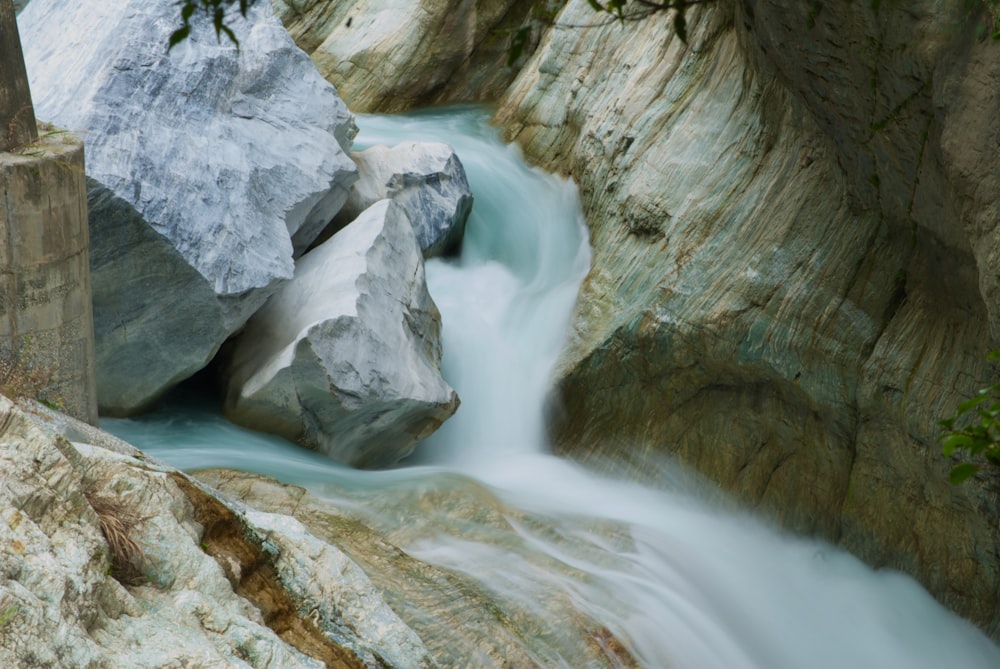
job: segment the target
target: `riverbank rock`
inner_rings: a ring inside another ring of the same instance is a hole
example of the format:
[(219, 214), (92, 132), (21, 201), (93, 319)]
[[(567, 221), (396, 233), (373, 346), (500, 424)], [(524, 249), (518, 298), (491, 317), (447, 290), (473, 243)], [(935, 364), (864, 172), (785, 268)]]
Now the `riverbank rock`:
[[(406, 624), (420, 635), (436, 666), (499, 669), (511, 667), (592, 667), (596, 669), (636, 669), (640, 665), (631, 654), (626, 636), (618, 637), (554, 580), (539, 578), (528, 601), (517, 593), (518, 588), (488, 587), (489, 574), (499, 571), (498, 580), (518, 581), (518, 574), (558, 572), (567, 580), (581, 577), (578, 569), (566, 563), (553, 564), (550, 555), (523, 538), (524, 527), (561, 536), (562, 556), (593, 557), (594, 545), (585, 538), (600, 533), (609, 544), (633, 549), (629, 532), (610, 521), (600, 527), (589, 524), (585, 533), (566, 532), (565, 526), (511, 507), (477, 481), (451, 473), (427, 476), (414, 481), (347, 491), (330, 484), (315, 493), (256, 474), (226, 470), (202, 470), (197, 478), (239, 502), (284, 517), (292, 514), (314, 536), (340, 549), (365, 570), (374, 585)], [(441, 566), (433, 561), (442, 557), (428, 543), (446, 555), (453, 551), (465, 556), (467, 569)], [(511, 561), (526, 569), (505, 570)], [(497, 565), (488, 558), (496, 555), (505, 564)], [(422, 551), (433, 557), (422, 560)]]
[(353, 184), (345, 204), (335, 219), (332, 228), (345, 226), (380, 199), (392, 199), (405, 210), (414, 227), (417, 239), (425, 258), (444, 255), (458, 248), (463, 235), (465, 224), (473, 204), (473, 197), (461, 161), (452, 148), (445, 144), (425, 142), (406, 142), (393, 147), (378, 145), (351, 155), (359, 170), (359, 180)]
[(350, 465), (366, 467), (388, 466), (411, 452), (416, 441), (430, 434), (458, 408), (458, 397), (440, 376), (440, 315), (427, 291), (422, 258), (410, 221), (402, 207), (384, 199), (365, 211), (358, 219), (298, 260), (294, 278), (276, 292), (233, 344), (226, 379), (225, 413), (232, 421), (248, 427), (281, 435)]
[(199, 370), (293, 270), (293, 254), (303, 251), (342, 205), (357, 171), (347, 154), (354, 132), (353, 118), (332, 87), (318, 75), (307, 56), (294, 45), (266, 3), (257, 3), (244, 20), (236, 18), (232, 25), (241, 47), (217, 38), (210, 26), (198, 21), (189, 38), (167, 52), (168, 41), (180, 18), (177, 6), (155, 0), (68, 3), (34, 0), (18, 17), (36, 113), (84, 136), (90, 196), (91, 255), (98, 259), (93, 268), (99, 403), (103, 413), (126, 414), (145, 407), (178, 381)]
[(0, 531), (4, 547), (0, 560), (5, 579), (0, 585), (0, 662), (4, 667), (165, 666), (232, 667), (298, 669), (432, 666), (417, 636), (394, 615), (359, 568), (336, 549), (308, 535), (294, 519), (261, 514), (222, 499), (213, 491), (99, 430), (36, 405), (24, 411), (0, 397), (2, 504)]
[[(534, 4), (531, 0), (391, 0), (321, 0), (304, 4), (290, 0), (271, 1), (295, 42), (311, 56), (320, 72), (332, 82), (355, 112), (397, 112), (433, 104), (495, 100), (515, 76), (517, 67), (538, 42), (538, 22), (529, 21)], [(524, 26), (522, 54), (510, 68), (511, 38)]]
[[(578, 180), (595, 255), (576, 310), (570, 344), (560, 366), (553, 431), (557, 450), (583, 458), (601, 453), (634, 460), (663, 450), (677, 455), (752, 506), (767, 510), (793, 529), (838, 542), (873, 565), (896, 568), (914, 575), (940, 600), (1000, 640), (1000, 516), (991, 479), (951, 487), (936, 439), (937, 420), (953, 413), (958, 401), (996, 380), (984, 357), (1000, 332), (996, 264), (1000, 246), (995, 220), (1000, 154), (982, 149), (1000, 134), (1000, 68), (995, 43), (974, 39), (976, 17), (939, 3), (810, 5), (789, 0), (762, 0), (688, 10), (689, 43), (677, 39), (667, 15), (602, 27), (552, 30), (510, 91), (497, 116), (530, 159)], [(569, 2), (557, 23), (583, 23), (594, 17), (586, 2)]]

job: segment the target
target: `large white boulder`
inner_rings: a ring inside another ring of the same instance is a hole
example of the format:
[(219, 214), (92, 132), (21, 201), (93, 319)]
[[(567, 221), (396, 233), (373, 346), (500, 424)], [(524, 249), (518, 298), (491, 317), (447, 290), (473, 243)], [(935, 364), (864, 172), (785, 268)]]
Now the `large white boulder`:
[[(18, 17), (37, 115), (83, 135), (87, 149), (87, 175), (93, 180), (90, 221), (93, 255), (104, 260), (94, 268), (94, 286), (111, 293), (95, 292), (99, 401), (103, 412), (125, 413), (144, 406), (178, 380), (195, 373), (293, 271), (293, 254), (303, 251), (341, 206), (357, 172), (348, 155), (355, 128), (351, 115), (332, 87), (317, 72), (307, 56), (295, 46), (266, 2), (255, 3), (246, 20), (235, 18), (232, 25), (240, 47), (217, 37), (207, 21), (196, 22), (190, 38), (168, 51), (169, 35), (180, 25), (177, 5), (159, 0), (87, 0), (71, 3), (54, 0), (34, 0)], [(124, 220), (149, 229), (134, 232), (149, 243), (131, 246), (116, 234)], [(187, 337), (164, 336), (164, 331), (187, 332)], [(172, 274), (184, 275), (182, 283), (169, 280)]]
[(473, 197), (462, 163), (453, 149), (445, 143), (410, 141), (391, 147), (381, 144), (351, 155), (359, 169), (359, 180), (352, 186), (347, 200), (335, 221), (335, 225), (346, 225), (378, 200), (389, 198), (395, 201), (405, 209), (414, 227), (418, 242), (426, 258), (445, 254), (458, 247), (464, 232), (465, 224), (473, 204)]
[(422, 256), (404, 208), (384, 199), (365, 211), (358, 219), (298, 260), (294, 279), (281, 287), (252, 319), (233, 345), (228, 371), (225, 411), (230, 420), (252, 428), (275, 433), (322, 451), (337, 461), (365, 468), (391, 464), (410, 453), (416, 441), (431, 433), (458, 408), (458, 397), (440, 376), (440, 315), (426, 288)]

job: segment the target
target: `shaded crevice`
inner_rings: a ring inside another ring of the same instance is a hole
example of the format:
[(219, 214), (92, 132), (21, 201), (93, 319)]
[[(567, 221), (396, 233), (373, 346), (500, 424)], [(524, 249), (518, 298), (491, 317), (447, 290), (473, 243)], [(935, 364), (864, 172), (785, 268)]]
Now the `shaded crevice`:
[(259, 609), (266, 625), (284, 641), (304, 654), (323, 662), (328, 669), (364, 669), (365, 665), (354, 652), (331, 641), (314, 622), (300, 615), (292, 598), (281, 582), (274, 565), (275, 556), (236, 513), (206, 493), (180, 473), (172, 473), (171, 477), (193, 506), (195, 520), (203, 526), (202, 549), (217, 561), (232, 584), (235, 592), (248, 600)]

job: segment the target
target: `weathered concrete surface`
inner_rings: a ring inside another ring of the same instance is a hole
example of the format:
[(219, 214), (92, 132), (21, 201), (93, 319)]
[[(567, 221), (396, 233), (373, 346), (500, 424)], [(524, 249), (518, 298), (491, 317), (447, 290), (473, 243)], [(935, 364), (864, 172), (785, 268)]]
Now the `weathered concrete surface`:
[[(293, 518), (259, 513), (221, 498), (217, 493), (105, 433), (36, 404), (18, 408), (0, 396), (0, 538), (5, 549), (0, 552), (0, 614), (0, 665), (7, 667), (138, 667), (193, 666), (209, 668), (304, 669), (406, 668), (432, 666), (419, 639), (391, 610), (358, 566), (337, 549), (308, 534)], [(135, 543), (131, 556), (122, 551), (124, 536)]]
[[(935, 441), (935, 421), (953, 411), (958, 399), (995, 379), (983, 358), (1000, 332), (995, 214), (1000, 195), (1000, 153), (992, 150), (1000, 134), (1000, 66), (995, 43), (976, 41), (958, 8), (933, 2), (816, 4), (782, 0), (759, 0), (690, 10), (690, 46), (672, 36), (668, 16), (600, 28), (552, 31), (514, 85), (497, 116), (532, 159), (578, 180), (590, 223), (594, 260), (577, 308), (571, 342), (562, 362), (553, 432), (560, 452), (641, 458), (643, 453), (669, 451), (794, 529), (835, 540), (876, 566), (897, 567), (916, 576), (940, 600), (1000, 639), (1000, 543), (994, 479), (987, 477), (955, 489)], [(585, 2), (571, 2), (559, 20), (579, 24), (593, 15)]]
[(321, 451), (340, 462), (363, 468), (391, 465), (412, 452), (416, 442), (434, 432), (459, 406), (457, 394), (441, 377), (440, 315), (427, 290), (421, 252), (406, 211), (391, 200), (381, 200), (362, 213), (355, 221), (299, 259), (293, 279), (278, 290), (233, 343), (225, 372), (226, 393), (224, 411), (234, 423), (280, 435)]
[[(122, 415), (142, 410), (179, 380), (194, 374), (211, 359), (228, 336), (239, 329), (281, 281), (292, 276), (295, 255), (304, 251), (343, 203), (357, 172), (347, 153), (356, 128), (347, 107), (285, 31), (266, 2), (255, 3), (246, 20), (236, 17), (231, 24), (241, 47), (217, 38), (207, 21), (195, 21), (191, 36), (168, 52), (166, 46), (181, 17), (176, 4), (154, 0), (124, 0), (69, 3), (35, 0), (18, 16), (38, 114), (86, 135), (92, 201), (93, 253), (101, 259), (94, 285), (112, 292), (97, 295), (96, 327), (100, 362), (98, 373), (99, 404), (103, 413)], [(125, 246), (113, 234), (127, 223), (134, 232)], [(187, 330), (184, 337), (164, 336), (163, 319), (171, 321), (166, 330)], [(193, 269), (205, 286), (192, 290)], [(184, 300), (201, 300), (183, 309), (174, 306)], [(148, 268), (136, 282), (136, 266)], [(149, 243), (134, 244), (137, 234)]]
[(83, 143), (74, 136), (45, 126), (39, 140), (10, 153), (0, 153), (0, 194), (3, 212), (0, 221), (0, 383), (7, 393), (26, 395), (59, 405), (65, 412), (95, 425), (98, 419), (86, 193)]
[[(274, 7), (297, 44), (310, 55), (322, 74), (335, 85), (354, 112), (396, 112), (432, 104), (495, 100), (515, 76), (516, 68), (507, 67), (511, 34), (526, 23), (534, 2), (527, 0), (369, 0), (271, 0)], [(537, 42), (537, 24), (524, 50), (529, 53)]]

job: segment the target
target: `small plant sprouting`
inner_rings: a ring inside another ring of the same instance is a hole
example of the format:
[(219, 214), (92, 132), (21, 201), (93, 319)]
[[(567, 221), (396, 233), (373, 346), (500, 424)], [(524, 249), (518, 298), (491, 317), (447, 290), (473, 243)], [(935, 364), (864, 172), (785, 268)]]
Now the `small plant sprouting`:
[[(939, 421), (938, 425), (945, 430), (937, 437), (941, 444), (943, 456), (951, 458), (956, 452), (963, 452), (970, 457), (982, 457), (989, 465), (1000, 465), (1000, 382), (980, 390), (972, 397), (960, 403), (957, 408), (955, 415)], [(966, 461), (952, 467), (949, 476), (950, 481), (954, 484), (962, 483), (980, 471), (981, 465)], [(988, 359), (995, 361), (1000, 360), (1000, 349), (988, 353)]]
[(0, 609), (0, 630), (4, 629), (9, 624), (15, 619), (20, 612), (20, 606), (16, 605), (10, 605)]

